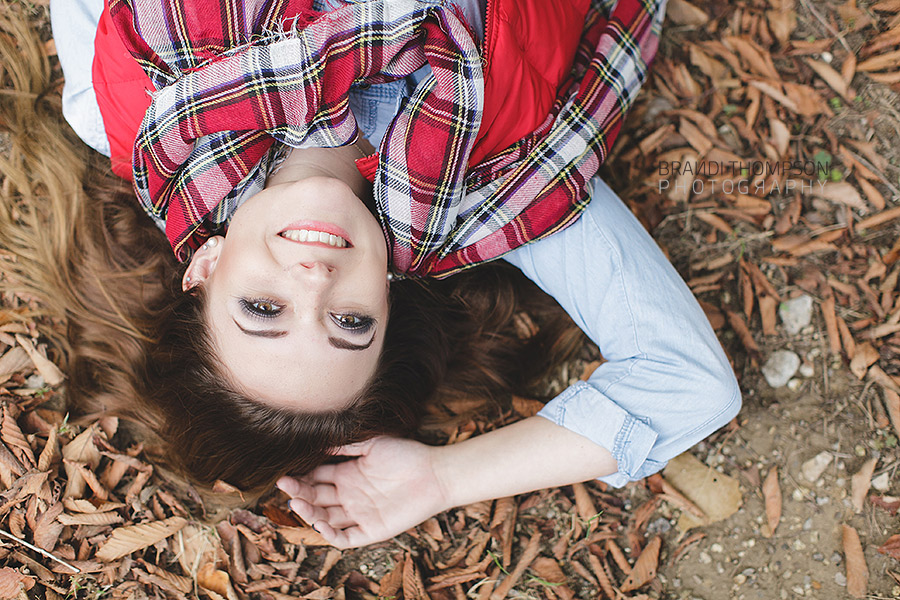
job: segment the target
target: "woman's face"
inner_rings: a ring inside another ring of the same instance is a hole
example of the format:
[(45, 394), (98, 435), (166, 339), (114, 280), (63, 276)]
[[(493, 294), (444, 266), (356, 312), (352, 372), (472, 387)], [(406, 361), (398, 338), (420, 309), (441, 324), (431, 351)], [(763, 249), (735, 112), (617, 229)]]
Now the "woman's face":
[(206, 314), (219, 359), (232, 381), (245, 393), (270, 405), (314, 412), (342, 409), (349, 405), (373, 375), (383, 346), (388, 314), (387, 250), (381, 227), (347, 184), (333, 177), (317, 176), (271, 186), (246, 201), (234, 214), (225, 239), (197, 251), (185, 276), (185, 287), (204, 283), (207, 299)]

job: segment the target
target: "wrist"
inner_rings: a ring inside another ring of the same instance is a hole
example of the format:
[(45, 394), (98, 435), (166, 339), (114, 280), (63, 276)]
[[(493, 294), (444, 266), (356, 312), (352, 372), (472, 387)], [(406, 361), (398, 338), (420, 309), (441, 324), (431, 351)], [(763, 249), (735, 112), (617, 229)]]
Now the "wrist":
[(439, 499), (440, 507), (439, 512), (461, 505), (465, 503), (460, 492), (460, 483), (455, 474), (456, 468), (453, 458), (454, 445), (446, 446), (430, 446), (430, 462)]

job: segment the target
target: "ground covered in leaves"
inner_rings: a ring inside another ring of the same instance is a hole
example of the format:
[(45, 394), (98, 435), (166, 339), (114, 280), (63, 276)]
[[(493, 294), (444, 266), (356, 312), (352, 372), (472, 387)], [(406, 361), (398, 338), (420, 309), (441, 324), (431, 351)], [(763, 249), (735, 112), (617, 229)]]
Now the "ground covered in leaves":
[[(283, 497), (272, 495), (253, 511), (237, 510), (213, 527), (199, 522), (195, 500), (181, 495), (143, 459), (140, 445), (124, 443), (114, 418), (81, 429), (68, 424), (64, 405), (65, 383), (41, 332), (46, 323), (22, 323), (13, 315), (28, 310), (30, 299), (7, 294), (0, 308), (0, 597), (130, 598), (203, 596), (215, 599), (348, 598), (783, 598), (899, 597), (900, 593), (900, 488), (896, 476), (900, 463), (900, 295), (900, 150), (900, 2), (766, 0), (722, 3), (672, 0), (659, 57), (604, 174), (664, 248), (696, 294), (731, 358), (745, 394), (745, 408), (731, 425), (672, 462), (663, 473), (616, 491), (591, 482), (463, 507), (441, 515), (390, 542), (343, 552), (320, 545), (317, 534), (286, 513)], [(506, 410), (434, 425), (454, 441), (535, 412), (536, 402), (516, 398)], [(596, 351), (587, 347), (583, 360), (566, 366), (548, 387), (561, 388), (595, 366)], [(46, 7), (23, 2), (41, 22)]]

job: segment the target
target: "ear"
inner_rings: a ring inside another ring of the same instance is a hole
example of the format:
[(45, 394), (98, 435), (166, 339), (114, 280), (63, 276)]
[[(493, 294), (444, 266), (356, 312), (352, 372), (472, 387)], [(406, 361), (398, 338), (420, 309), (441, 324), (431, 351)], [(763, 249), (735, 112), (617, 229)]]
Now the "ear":
[(183, 277), (182, 284), (183, 291), (187, 291), (196, 286), (205, 282), (214, 271), (226, 239), (222, 236), (215, 236), (208, 239), (206, 243), (197, 250), (193, 255)]

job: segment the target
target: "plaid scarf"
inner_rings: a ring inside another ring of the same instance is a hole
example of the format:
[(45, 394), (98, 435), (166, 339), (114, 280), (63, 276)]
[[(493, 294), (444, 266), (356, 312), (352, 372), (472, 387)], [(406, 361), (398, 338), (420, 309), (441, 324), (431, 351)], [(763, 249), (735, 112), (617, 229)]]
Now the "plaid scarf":
[(206, 238), (221, 230), (242, 201), (263, 188), (275, 140), (289, 146), (339, 146), (352, 142), (358, 130), (346, 98), (352, 84), (375, 84), (403, 77), (430, 63), (432, 75), (423, 80), (392, 122), (380, 146), (373, 193), (396, 272), (441, 277), (497, 257), (525, 243), (556, 232), (577, 218), (589, 199), (585, 184), (603, 161), (646, 74), (646, 64), (655, 53), (665, 0), (623, 0), (593, 9), (588, 15), (570, 86), (562, 90), (547, 121), (531, 135), (467, 172), (467, 162), (480, 124), (483, 95), (481, 56), (459, 14), (441, 4), (411, 0), (368, 0), (319, 15), (312, 12), (309, 0), (110, 0), (110, 14), (125, 43), (157, 88), (137, 136), (133, 160), (135, 190), (145, 210), (163, 227), (177, 257), (184, 261)]

